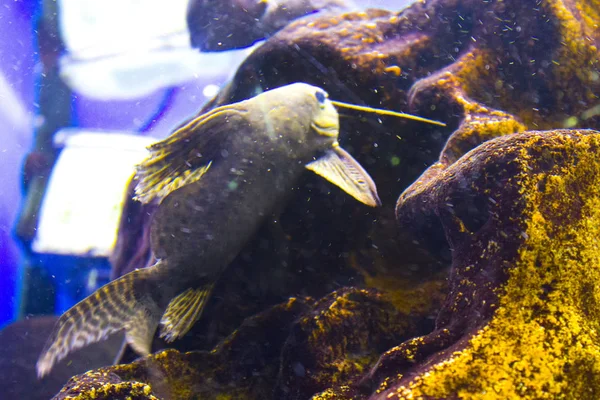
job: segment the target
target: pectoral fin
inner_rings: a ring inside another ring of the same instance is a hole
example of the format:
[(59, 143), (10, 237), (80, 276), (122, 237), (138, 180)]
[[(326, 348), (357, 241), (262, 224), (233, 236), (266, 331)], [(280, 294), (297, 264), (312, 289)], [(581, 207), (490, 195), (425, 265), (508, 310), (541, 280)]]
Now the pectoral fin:
[(335, 146), (334, 148), (318, 159), (306, 165), (306, 168), (314, 172), (340, 188), (359, 201), (367, 205), (374, 207), (381, 205), (375, 184), (369, 175), (353, 157), (339, 146)]
[(171, 192), (183, 186), (198, 180), (208, 171), (211, 161), (218, 157), (221, 149), (220, 145), (227, 136), (227, 133), (239, 129), (246, 112), (240, 105), (230, 105), (217, 108), (194, 119), (183, 125), (167, 138), (148, 147), (150, 156), (137, 167), (137, 177), (139, 181), (136, 187), (136, 199), (144, 203), (148, 203), (155, 199), (161, 200)]

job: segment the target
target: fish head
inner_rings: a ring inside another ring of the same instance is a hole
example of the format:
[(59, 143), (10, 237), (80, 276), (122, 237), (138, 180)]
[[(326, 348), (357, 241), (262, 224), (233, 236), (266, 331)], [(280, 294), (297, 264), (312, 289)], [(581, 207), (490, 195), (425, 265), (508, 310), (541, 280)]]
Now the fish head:
[(305, 101), (299, 102), (310, 108), (310, 127), (306, 142), (314, 150), (313, 159), (306, 167), (327, 180), (364, 204), (374, 207), (381, 205), (375, 184), (370, 176), (350, 154), (340, 147), (338, 142), (339, 132), (339, 115), (328, 95), (323, 89), (305, 84), (297, 89), (304, 91)]
[(263, 116), (268, 136), (282, 145), (286, 159), (295, 160), (302, 160), (305, 167), (324, 178), (364, 204), (374, 207), (381, 205), (375, 184), (369, 175), (351, 155), (339, 146), (338, 142), (339, 132), (339, 115), (327, 92), (318, 87), (303, 83), (295, 83), (265, 92), (249, 101), (261, 111), (254, 114)]
[(328, 97), (328, 94), (322, 89), (314, 87), (314, 89), (311, 94), (313, 103), (316, 99), (316, 102), (313, 107), (311, 122), (310, 126), (313, 133), (316, 134), (315, 140), (325, 142), (325, 144), (331, 147), (337, 142), (339, 134), (339, 116), (336, 109)]
[(258, 118), (264, 118), (264, 125), (267, 133), (272, 139), (281, 143), (286, 149), (286, 153), (297, 159), (308, 161), (318, 153), (332, 148), (337, 141), (339, 133), (339, 116), (326, 91), (318, 87), (303, 83), (293, 83), (263, 93), (248, 101), (257, 112), (253, 113)]
[(303, 83), (291, 84), (291, 89), (298, 92), (297, 94), (300, 98), (295, 102), (298, 108), (296, 112), (303, 117), (299, 118), (304, 120), (308, 129), (304, 130), (304, 141), (312, 156), (317, 152), (321, 152), (331, 149), (337, 145), (340, 127), (339, 124), (339, 116), (337, 111), (333, 104), (329, 99), (328, 93), (324, 90), (318, 87)]

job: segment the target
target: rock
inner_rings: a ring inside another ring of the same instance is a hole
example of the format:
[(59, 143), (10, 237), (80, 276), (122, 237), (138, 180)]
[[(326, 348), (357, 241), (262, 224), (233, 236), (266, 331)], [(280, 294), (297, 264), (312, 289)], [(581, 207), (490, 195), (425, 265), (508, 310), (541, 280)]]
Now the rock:
[(71, 379), (59, 394), (52, 399), (57, 400), (67, 399), (72, 400), (111, 400), (115, 399), (148, 400), (161, 400), (152, 394), (152, 390), (149, 385), (139, 382), (124, 382), (115, 374), (109, 372), (97, 371), (91, 371), (78, 378)]
[(398, 312), (391, 303), (385, 301), (381, 295), (372, 291), (349, 289), (344, 289), (333, 293), (318, 301), (311, 312), (305, 314), (294, 324), (281, 352), (279, 379), (274, 398), (289, 399), (309, 399), (313, 394), (327, 389), (333, 384), (340, 386), (348, 386), (360, 378), (377, 359), (381, 353), (399, 339), (411, 337), (418, 329), (415, 323), (416, 319)]
[(443, 398), (482, 398), (487, 393), (495, 398), (598, 398), (600, 390), (600, 352), (596, 344), (600, 320), (599, 291), (595, 282), (600, 279), (598, 241), (600, 230), (600, 166), (596, 158), (600, 145), (600, 131), (555, 130), (542, 132), (535, 131), (501, 137), (484, 143), (455, 162), (435, 178), (421, 183), (419, 196), (400, 199), (397, 212), (403, 218), (405, 212), (417, 218), (413, 205), (420, 203), (423, 211), (437, 215), (454, 249), (450, 291), (431, 334), (405, 342), (383, 354), (371, 377), (382, 385), (374, 399)]
[[(156, 398), (175, 400), (179, 399), (204, 398), (210, 399), (223, 398), (259, 398), (274, 387), (279, 369), (278, 355), (293, 321), (303, 312), (309, 309), (310, 300), (290, 299), (287, 303), (276, 306), (249, 319), (233, 333), (210, 352), (199, 352), (181, 353), (175, 350), (166, 350), (130, 363), (92, 371), (74, 378), (54, 399), (59, 400), (73, 395), (86, 396), (95, 388), (118, 384), (127, 388), (148, 385)], [(79, 382), (88, 382), (88, 388), (81, 388)]]

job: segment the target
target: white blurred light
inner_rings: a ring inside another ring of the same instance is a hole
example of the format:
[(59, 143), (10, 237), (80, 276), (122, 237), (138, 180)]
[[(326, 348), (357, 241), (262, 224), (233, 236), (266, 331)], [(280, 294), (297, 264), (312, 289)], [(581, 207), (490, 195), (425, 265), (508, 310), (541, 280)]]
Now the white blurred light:
[[(60, 30), (68, 52), (60, 59), (61, 75), (64, 80), (74, 91), (98, 100), (130, 99), (142, 97), (162, 88), (179, 85), (197, 78), (207, 81), (225, 81), (253, 49), (215, 53), (202, 53), (190, 47), (186, 19), (188, 0), (96, 0), (59, 0)], [(411, 0), (370, 0), (359, 3), (360, 8), (381, 7), (398, 10), (412, 2)]]
[(134, 172), (134, 166), (147, 156), (146, 146), (152, 143), (154, 139), (143, 137), (104, 131), (63, 130), (57, 134), (55, 144), (65, 145), (54, 167), (43, 199), (38, 227), (32, 246), (33, 251), (40, 253), (82, 256), (101, 256), (106, 257), (111, 254), (116, 239), (119, 222), (126, 196), (129, 180)]
[(30, 117), (18, 93), (14, 90), (13, 86), (6, 78), (2, 72), (0, 72), (0, 116), (11, 125), (2, 127), (5, 130), (12, 130), (12, 129), (24, 131), (29, 128), (29, 124), (31, 123)]
[(214, 84), (210, 84), (205, 86), (202, 93), (207, 98), (213, 98), (219, 91), (219, 86)]
[(200, 53), (197, 49), (191, 48), (186, 23), (186, 12), (188, 0), (103, 0), (59, 0), (61, 34), (68, 51), (60, 59), (61, 77), (73, 90), (89, 97), (103, 100), (140, 98), (162, 88), (179, 85), (199, 77), (204, 80), (225, 80), (247, 56), (247, 50), (213, 54)]

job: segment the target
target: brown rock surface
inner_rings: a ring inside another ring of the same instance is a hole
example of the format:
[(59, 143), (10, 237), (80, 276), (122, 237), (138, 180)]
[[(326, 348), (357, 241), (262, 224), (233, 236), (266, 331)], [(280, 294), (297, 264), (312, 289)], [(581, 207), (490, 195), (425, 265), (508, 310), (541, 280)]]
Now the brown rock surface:
[(599, 230), (600, 166), (596, 159), (600, 143), (600, 133), (595, 131), (556, 130), (509, 135), (486, 142), (461, 158), (433, 179), (422, 182), (419, 196), (400, 197), (397, 212), (404, 220), (420, 217), (413, 209), (419, 203), (420, 212), (435, 214), (443, 227), (453, 249), (453, 259), (450, 292), (438, 317), (435, 330), (431, 334), (404, 343), (386, 352), (373, 371), (373, 379), (382, 384), (375, 399), (439, 398), (598, 398), (600, 358), (597, 333), (600, 309), (596, 300), (600, 294), (595, 283), (600, 276)]

